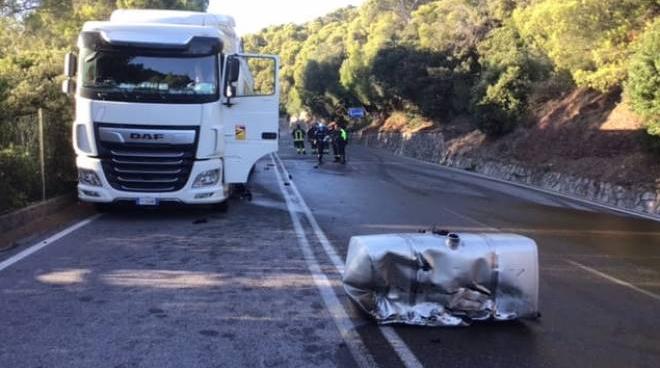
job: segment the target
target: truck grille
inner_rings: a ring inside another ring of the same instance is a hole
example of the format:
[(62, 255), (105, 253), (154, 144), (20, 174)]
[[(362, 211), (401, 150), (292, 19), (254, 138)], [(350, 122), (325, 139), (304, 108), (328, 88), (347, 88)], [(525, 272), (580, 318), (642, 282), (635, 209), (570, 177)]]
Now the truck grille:
[[(193, 165), (197, 143), (197, 139), (191, 144), (128, 143), (109, 142), (98, 139), (99, 153), (105, 175), (111, 186), (118, 190), (133, 192), (173, 192), (182, 189), (188, 181)], [(167, 127), (168, 131), (174, 128)]]

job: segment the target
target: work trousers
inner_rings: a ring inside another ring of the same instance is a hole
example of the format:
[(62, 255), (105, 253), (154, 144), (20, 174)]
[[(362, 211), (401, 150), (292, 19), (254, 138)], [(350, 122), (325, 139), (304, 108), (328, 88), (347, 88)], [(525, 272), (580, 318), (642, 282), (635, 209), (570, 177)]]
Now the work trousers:
[(303, 140), (299, 140), (301, 141), (294, 141), (294, 147), (295, 147), (298, 154), (304, 154), (305, 152), (305, 145)]

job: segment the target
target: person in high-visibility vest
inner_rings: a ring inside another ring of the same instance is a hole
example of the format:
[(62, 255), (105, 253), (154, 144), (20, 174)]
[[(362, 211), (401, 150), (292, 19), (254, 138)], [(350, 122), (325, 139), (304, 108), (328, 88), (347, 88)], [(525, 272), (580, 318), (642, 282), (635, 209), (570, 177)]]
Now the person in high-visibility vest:
[(294, 147), (295, 147), (298, 154), (306, 154), (305, 145), (305, 139), (306, 133), (298, 123), (292, 133), (294, 143)]
[(346, 146), (348, 143), (348, 133), (344, 127), (338, 126), (337, 130), (338, 130), (336, 146), (337, 148), (336, 157), (337, 161), (341, 162), (342, 164), (346, 164)]

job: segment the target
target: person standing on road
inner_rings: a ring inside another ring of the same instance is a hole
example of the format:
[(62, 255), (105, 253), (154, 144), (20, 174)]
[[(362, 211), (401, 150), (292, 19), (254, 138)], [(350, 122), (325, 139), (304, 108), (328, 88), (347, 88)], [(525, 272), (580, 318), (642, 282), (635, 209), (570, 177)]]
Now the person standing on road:
[(311, 121), (310, 122), (310, 127), (307, 132), (307, 137), (311, 147), (312, 153), (316, 152), (317, 149), (316, 144), (316, 134), (317, 124)]
[(305, 145), (305, 136), (306, 134), (304, 130), (299, 123), (298, 123), (292, 133), (294, 144), (295, 149), (296, 147), (297, 154), (306, 154)]
[(325, 149), (329, 139), (329, 132), (327, 126), (319, 122), (316, 128), (315, 133), (315, 142), (317, 150), (318, 163), (320, 166), (323, 162), (323, 157)]
[(348, 134), (345, 128), (341, 126), (338, 126), (337, 133), (337, 142), (336, 144), (337, 150), (335, 154), (335, 160), (340, 162), (342, 164), (346, 164), (346, 147), (348, 143)]
[(329, 126), (329, 132), (330, 140), (332, 147), (334, 158), (334, 162), (338, 162), (340, 161), (340, 157), (338, 151), (338, 145), (339, 137), (340, 133), (337, 125), (336, 122), (331, 122)]

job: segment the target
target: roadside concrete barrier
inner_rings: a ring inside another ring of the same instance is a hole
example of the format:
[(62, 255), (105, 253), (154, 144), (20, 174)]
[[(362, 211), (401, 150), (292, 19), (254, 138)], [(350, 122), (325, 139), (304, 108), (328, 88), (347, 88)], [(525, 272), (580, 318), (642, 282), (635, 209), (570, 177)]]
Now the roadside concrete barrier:
[(75, 193), (71, 193), (63, 195), (41, 202), (32, 205), (25, 208), (8, 213), (0, 216), (0, 234), (25, 226), (35, 221), (43, 218), (71, 204), (76, 200)]

